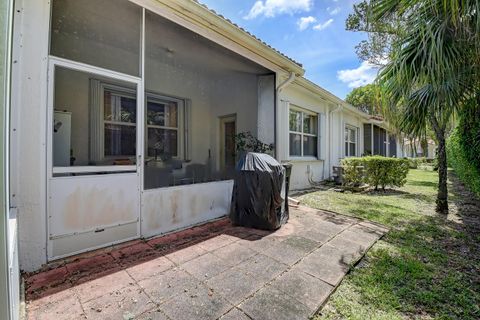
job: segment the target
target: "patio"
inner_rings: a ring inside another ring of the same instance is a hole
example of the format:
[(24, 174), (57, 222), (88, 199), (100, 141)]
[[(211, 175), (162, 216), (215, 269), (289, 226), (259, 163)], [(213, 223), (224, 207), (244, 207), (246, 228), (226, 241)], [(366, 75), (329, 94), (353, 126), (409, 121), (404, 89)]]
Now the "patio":
[(361, 220), (303, 207), (291, 208), (290, 222), (275, 233), (232, 226), (227, 218), (173, 234), (145, 241), (140, 240), (74, 257), (51, 264), (43, 272), (25, 276), (25, 281), (28, 319), (267, 319), (307, 319), (319, 309), (349, 270), (387, 230), (380, 226)]

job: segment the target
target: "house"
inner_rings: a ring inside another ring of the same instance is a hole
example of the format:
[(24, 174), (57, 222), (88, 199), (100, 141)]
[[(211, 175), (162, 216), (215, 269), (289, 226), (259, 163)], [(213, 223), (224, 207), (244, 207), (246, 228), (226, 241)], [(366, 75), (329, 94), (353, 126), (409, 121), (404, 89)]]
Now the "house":
[(350, 105), (341, 99), (303, 77), (299, 77), (292, 81), (290, 85), (279, 92), (279, 105), (277, 106), (282, 129), (277, 143), (278, 149), (278, 157), (281, 161), (292, 163), (292, 174), (289, 188), (296, 190), (307, 189), (326, 179), (332, 178), (334, 166), (339, 166), (342, 158), (355, 156), (374, 155), (397, 157), (402, 155), (401, 146), (396, 136), (390, 133), (387, 122), (378, 117), (373, 117)]
[[(405, 157), (416, 158), (424, 157), (428, 159), (434, 159), (436, 156), (436, 151), (437, 147), (435, 141), (431, 139), (427, 139), (424, 146), (419, 139), (404, 139), (403, 148), (403, 153)], [(424, 149), (425, 145), (426, 146), (425, 151)]]
[[(10, 230), (12, 284), (18, 283), (17, 253), (21, 270), (33, 271), (50, 261), (137, 238), (160, 235), (224, 216), (229, 212), (233, 182), (231, 178), (235, 160), (235, 133), (250, 131), (262, 142), (275, 145), (275, 158), (293, 163), (292, 189), (302, 189), (332, 176), (332, 167), (345, 157), (367, 154), (397, 155), (398, 145), (388, 133), (386, 124), (358, 110), (303, 77), (305, 71), (299, 63), (277, 51), (226, 19), (193, 0), (16, 0), (7, 3), (5, 29), (7, 49), (12, 45), (12, 52), (4, 52), (6, 91), (10, 96), (5, 100), (6, 116), (5, 160), (8, 175), (4, 176), (6, 205), (10, 214)], [(11, 299), (18, 302), (18, 289)]]

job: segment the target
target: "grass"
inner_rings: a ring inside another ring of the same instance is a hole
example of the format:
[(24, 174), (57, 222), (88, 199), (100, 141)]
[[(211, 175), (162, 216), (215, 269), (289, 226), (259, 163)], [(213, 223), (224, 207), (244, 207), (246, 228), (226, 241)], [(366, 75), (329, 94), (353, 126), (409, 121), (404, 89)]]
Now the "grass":
[(480, 319), (480, 203), (451, 174), (450, 185), (450, 202), (451, 214), (447, 217), (438, 215), (434, 212), (437, 181), (437, 172), (417, 170), (410, 170), (407, 184), (401, 189), (384, 193), (368, 193), (356, 194), (331, 191), (318, 191), (300, 196), (302, 203), (318, 209), (325, 209), (378, 222), (389, 227), (391, 231), (369, 251), (366, 256), (347, 276), (315, 319)]

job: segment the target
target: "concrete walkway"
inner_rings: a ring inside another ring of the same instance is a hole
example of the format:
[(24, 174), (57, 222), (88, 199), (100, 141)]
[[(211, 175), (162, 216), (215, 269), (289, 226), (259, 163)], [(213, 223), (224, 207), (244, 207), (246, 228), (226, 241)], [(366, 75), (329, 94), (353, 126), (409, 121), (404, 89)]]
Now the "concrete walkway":
[(354, 263), (388, 230), (383, 227), (351, 218), (301, 207), (297, 209), (292, 208), (290, 222), (275, 233), (231, 226), (227, 219), (148, 241), (137, 241), (117, 247), (112, 247), (59, 262), (49, 266), (50, 270), (26, 276), (27, 312), (28, 319), (235, 319), (282, 320), (307, 319), (320, 308)]

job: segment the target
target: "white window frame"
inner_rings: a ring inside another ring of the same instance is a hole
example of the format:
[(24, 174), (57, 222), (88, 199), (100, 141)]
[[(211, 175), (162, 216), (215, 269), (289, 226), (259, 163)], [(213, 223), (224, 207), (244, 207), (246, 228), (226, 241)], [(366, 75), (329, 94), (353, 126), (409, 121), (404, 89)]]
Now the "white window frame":
[[(184, 99), (175, 98), (154, 93), (148, 92), (147, 91), (145, 99), (145, 158), (149, 158), (147, 149), (148, 141), (148, 129), (151, 128), (159, 129), (176, 130), (177, 132), (177, 155), (171, 158), (176, 159), (185, 159), (185, 113), (186, 115), (185, 108), (186, 103)], [(155, 125), (151, 125), (147, 124), (148, 110), (148, 102), (153, 102), (154, 104), (157, 100), (158, 103), (164, 103), (165, 101), (174, 102), (177, 104), (177, 127), (172, 127)]]
[[(308, 160), (317, 160), (319, 152), (318, 144), (319, 134), (319, 118), (320, 120), (319, 114), (308, 110), (293, 106), (290, 106), (288, 112), (288, 131), (289, 135), (288, 142), (288, 148), (289, 158), (295, 160), (295, 159)], [(308, 136), (317, 138), (317, 150), (316, 155), (310, 155), (304, 156), (303, 136)], [(303, 133), (303, 127), (304, 115), (309, 115), (313, 116), (317, 118), (317, 134)], [(301, 139), (301, 155), (290, 155), (290, 134), (295, 134), (300, 135)], [(294, 131), (290, 130), (290, 112), (292, 111), (301, 113), (301, 132)]]
[[(113, 159), (121, 157), (129, 158), (133, 158), (137, 155), (123, 155), (109, 156), (105, 155), (105, 144), (104, 146), (105, 138), (105, 125), (107, 124), (119, 126), (126, 126), (135, 127), (137, 130), (137, 136), (139, 133), (136, 122), (134, 123), (121, 122), (115, 121), (105, 120), (105, 91), (109, 91), (115, 95), (128, 98), (133, 99), (137, 102), (136, 94), (135, 90), (117, 85), (101, 82), (101, 89), (100, 110), (97, 110), (100, 114), (102, 126), (101, 134), (102, 152), (101, 157), (104, 159)], [(136, 116), (138, 117), (138, 112)]]
[[(346, 134), (343, 145), (344, 147), (344, 156), (347, 157), (357, 157), (358, 155), (359, 128), (352, 125), (346, 124), (344, 130), (344, 135)], [(347, 130), (351, 130), (355, 132), (355, 141), (353, 141), (349, 139), (350, 135), (350, 132), (347, 133)], [(350, 152), (350, 147), (351, 143), (355, 145), (355, 155), (351, 155)], [(348, 147), (346, 147), (347, 142), (348, 143)]]
[[(77, 71), (93, 74), (100, 77), (104, 77), (124, 82), (130, 83), (136, 87), (137, 108), (141, 111), (141, 108), (138, 108), (138, 104), (143, 104), (143, 88), (141, 78), (124, 74), (94, 66), (49, 55), (48, 80), (47, 123), (51, 126), (53, 125), (54, 103), (55, 68), (60, 67)], [(140, 164), (138, 160), (136, 165), (112, 166), (75, 166), (63, 167), (53, 166), (53, 134), (47, 134), (47, 173), (49, 177), (55, 179), (54, 174), (79, 173), (88, 173), (123, 172), (130, 172), (139, 170)], [(140, 124), (139, 120), (143, 115), (137, 112), (137, 124)], [(137, 148), (137, 158), (141, 158), (142, 151)], [(137, 134), (137, 146), (141, 140), (141, 135)]]

